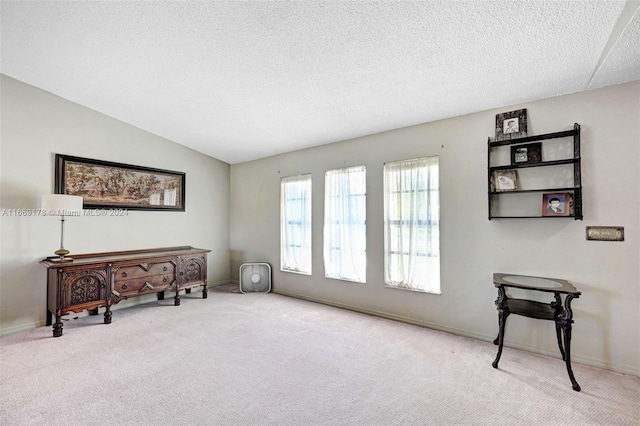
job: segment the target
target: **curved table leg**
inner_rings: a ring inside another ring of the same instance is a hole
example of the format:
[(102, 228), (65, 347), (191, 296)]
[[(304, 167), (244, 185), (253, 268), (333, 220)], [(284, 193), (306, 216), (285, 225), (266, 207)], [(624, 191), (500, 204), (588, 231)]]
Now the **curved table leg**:
[(561, 327), (560, 323), (563, 312), (562, 307), (562, 300), (560, 294), (556, 292), (554, 295), (555, 300), (549, 305), (554, 308), (555, 312), (554, 319), (556, 331), (556, 335), (559, 349), (563, 360), (566, 360), (565, 354), (562, 341)]
[(571, 365), (570, 354), (570, 349), (572, 329), (572, 322), (573, 324), (572, 315), (571, 302), (574, 297), (572, 294), (568, 294), (565, 299), (565, 305), (564, 303), (565, 315), (559, 315), (557, 321), (562, 329), (564, 336), (564, 343), (565, 361), (568, 374), (572, 384), (572, 388), (576, 391), (580, 391), (581, 389), (574, 376)]
[(496, 357), (492, 364), (493, 368), (497, 368), (501, 355), (503, 347), (505, 329), (506, 325), (506, 320), (509, 314), (509, 311), (504, 309), (499, 309), (499, 333), (497, 339), (498, 348), (498, 352)]
[(557, 339), (559, 349), (563, 360), (566, 360), (566, 357), (565, 352), (563, 348), (561, 327), (558, 321), (555, 322), (555, 323)]
[(566, 323), (562, 326), (564, 334), (564, 340), (565, 352), (566, 356), (565, 359), (567, 371), (572, 384), (572, 388), (576, 391), (580, 391), (581, 389), (574, 376), (571, 365), (570, 354), (570, 346), (571, 336), (572, 330), (571, 323)]

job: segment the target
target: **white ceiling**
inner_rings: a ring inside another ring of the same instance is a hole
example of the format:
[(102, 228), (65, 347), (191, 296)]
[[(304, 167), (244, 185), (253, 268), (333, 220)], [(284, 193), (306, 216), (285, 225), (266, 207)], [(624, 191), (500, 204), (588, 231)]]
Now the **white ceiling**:
[(1, 1), (1, 73), (232, 164), (286, 152), (441, 119), (640, 79), (640, 14), (637, 1), (490, 0), (426, 1), (202, 1), (172, 2), (138, 1), (104, 2), (66, 1)]

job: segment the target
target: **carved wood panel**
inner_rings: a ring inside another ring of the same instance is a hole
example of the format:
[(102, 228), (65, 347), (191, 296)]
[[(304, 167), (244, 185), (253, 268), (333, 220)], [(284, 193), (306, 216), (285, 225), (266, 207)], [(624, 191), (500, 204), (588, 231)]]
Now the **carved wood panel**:
[(76, 305), (80, 305), (105, 300), (106, 290), (108, 283), (106, 268), (97, 269), (63, 270), (61, 282), (61, 297), (60, 308)]
[(182, 258), (180, 277), (179, 282), (180, 285), (187, 283), (201, 281), (205, 280), (206, 274), (206, 263), (204, 257), (196, 257), (192, 258)]

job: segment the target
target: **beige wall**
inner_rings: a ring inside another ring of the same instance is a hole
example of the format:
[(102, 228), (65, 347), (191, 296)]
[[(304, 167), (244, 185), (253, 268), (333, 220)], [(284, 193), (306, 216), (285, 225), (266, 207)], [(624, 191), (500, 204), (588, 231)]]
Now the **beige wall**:
[[(57, 249), (60, 241), (60, 222), (58, 217), (19, 217), (11, 214), (10, 209), (39, 209), (41, 194), (54, 192), (54, 157), (56, 153), (177, 171), (186, 172), (186, 212), (129, 211), (126, 217), (68, 217), (65, 228), (65, 246), (74, 253), (151, 248), (167, 246), (190, 245), (212, 250), (208, 258), (209, 286), (229, 281), (229, 165), (225, 163), (5, 76), (1, 76), (1, 185), (0, 204), (3, 214), (0, 218), (1, 229), (0, 268), (0, 334), (45, 324), (46, 269), (37, 262)], [(116, 306), (145, 301), (153, 297), (145, 296)]]
[[(269, 262), (273, 267), (274, 291), (403, 320), (489, 341), (494, 339), (497, 332), (496, 291), (492, 284), (492, 273), (503, 272), (565, 278), (573, 282), (583, 295), (573, 303), (575, 319), (572, 352), (575, 361), (640, 375), (640, 173), (640, 81), (632, 83), (483, 112), (231, 166), (231, 277), (237, 281), (239, 265), (244, 262)], [(495, 114), (521, 108), (528, 109), (530, 135), (571, 129), (575, 121), (582, 125), (584, 222), (567, 219), (487, 220), (486, 141), (494, 132)], [(384, 162), (431, 155), (440, 155), (441, 191), (441, 295), (425, 294), (386, 288), (383, 284), (382, 168)], [(324, 172), (329, 169), (365, 164), (367, 171), (368, 282), (363, 284), (324, 278), (322, 254), (323, 190)], [(307, 276), (279, 271), (279, 186), (281, 177), (312, 172), (313, 187), (313, 275)], [(508, 322), (505, 344), (547, 354), (558, 355), (553, 324), (512, 315)], [(625, 226), (625, 242), (586, 242), (584, 229), (587, 225)], [(494, 353), (487, 357), (488, 369)]]

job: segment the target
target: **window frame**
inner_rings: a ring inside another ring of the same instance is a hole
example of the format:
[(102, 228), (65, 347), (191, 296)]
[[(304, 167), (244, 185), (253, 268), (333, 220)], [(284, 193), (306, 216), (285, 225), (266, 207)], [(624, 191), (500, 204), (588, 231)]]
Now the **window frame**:
[[(384, 224), (384, 286), (390, 288), (437, 294), (441, 294), (440, 260), (440, 212), (439, 155), (385, 163), (383, 172)], [(403, 178), (420, 187), (401, 187), (395, 190), (391, 188), (391, 179), (396, 179), (395, 185), (403, 185)], [(418, 211), (417, 218), (405, 217), (406, 210)], [(413, 173), (410, 177), (397, 175), (394, 178), (394, 174)], [(418, 280), (422, 274), (426, 276), (423, 281)], [(409, 241), (408, 248), (404, 247), (405, 240)], [(406, 193), (409, 197), (401, 197), (401, 193)], [(424, 262), (419, 264), (420, 258), (424, 258)], [(423, 273), (416, 272), (417, 269), (422, 269)], [(408, 167), (415, 167), (412, 172)], [(408, 227), (405, 222), (414, 226)], [(420, 234), (425, 234), (422, 240)], [(408, 203), (409, 207), (404, 206)]]
[[(367, 254), (366, 249), (367, 238), (366, 207), (366, 166), (352, 166), (325, 171), (325, 194), (323, 240), (323, 259), (326, 278), (359, 283), (366, 283)], [(349, 212), (356, 211), (362, 213), (356, 218), (351, 217), (346, 220), (342, 217), (336, 218), (335, 210), (345, 206), (342, 198), (347, 198), (346, 204)], [(332, 190), (341, 186), (347, 186), (348, 194), (337, 193)], [(347, 250), (352, 255), (348, 258), (337, 255), (340, 250)], [(348, 182), (329, 182), (333, 178), (342, 179), (348, 179)], [(336, 234), (341, 235), (349, 235), (349, 238), (341, 242)], [(359, 192), (350, 192), (355, 186)], [(342, 266), (351, 261), (351, 267)], [(345, 227), (342, 222), (348, 223)], [(349, 247), (344, 247), (345, 242)], [(335, 200), (339, 200), (336, 205)], [(361, 239), (358, 239), (360, 233)]]
[[(312, 237), (312, 176), (311, 173), (282, 177), (280, 189), (280, 271), (307, 275), (312, 275), (313, 252)], [(296, 217), (289, 214), (290, 209), (296, 208), (289, 203), (293, 201), (301, 202), (300, 215)], [(304, 185), (299, 189), (299, 197), (289, 195), (294, 190), (287, 187), (294, 184)], [(292, 232), (291, 225), (296, 225), (301, 227), (296, 236)], [(296, 256), (300, 258), (296, 266), (291, 262)], [(298, 237), (299, 244), (294, 244), (293, 238)]]

